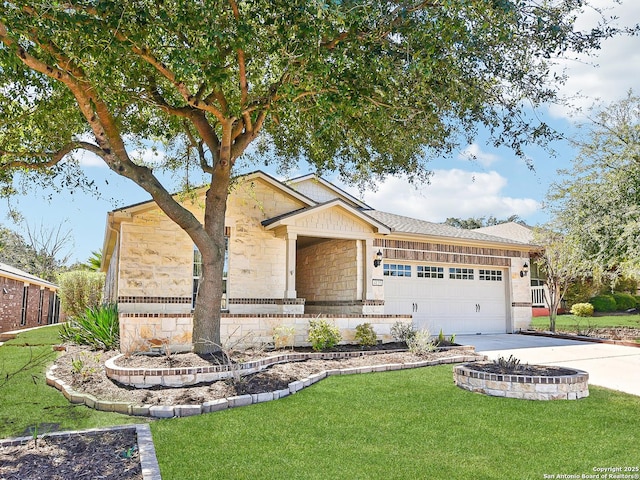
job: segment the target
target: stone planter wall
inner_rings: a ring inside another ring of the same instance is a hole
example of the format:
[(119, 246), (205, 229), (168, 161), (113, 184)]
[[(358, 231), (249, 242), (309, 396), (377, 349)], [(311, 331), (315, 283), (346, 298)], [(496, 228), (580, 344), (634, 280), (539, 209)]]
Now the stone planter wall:
[[(265, 358), (236, 365), (233, 370), (227, 365), (217, 365), (194, 367), (170, 368), (139, 368), (123, 367), (116, 364), (117, 359), (124, 357), (122, 354), (105, 361), (105, 374), (111, 379), (121, 384), (138, 388), (148, 388), (156, 386), (171, 387), (181, 387), (231, 378), (237, 375), (244, 376), (259, 372), (270, 366), (280, 363), (317, 359), (326, 360), (350, 358), (404, 351), (405, 350), (378, 350), (374, 351), (328, 352), (300, 353), (281, 353)], [(468, 351), (472, 355), (476, 349), (472, 346), (457, 347), (444, 347), (439, 350), (459, 349)]]
[(543, 376), (488, 373), (472, 369), (467, 364), (455, 366), (453, 375), (455, 384), (459, 387), (470, 391), (492, 396), (533, 400), (575, 400), (589, 396), (588, 385), (588, 372), (572, 369), (572, 375), (554, 376)]

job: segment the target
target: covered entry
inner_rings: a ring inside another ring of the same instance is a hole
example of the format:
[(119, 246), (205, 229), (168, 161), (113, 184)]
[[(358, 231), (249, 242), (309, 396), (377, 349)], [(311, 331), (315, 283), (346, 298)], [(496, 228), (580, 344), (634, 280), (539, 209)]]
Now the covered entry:
[(497, 267), (462, 266), (458, 265), (416, 263), (396, 261), (398, 263), (385, 263), (384, 270), (385, 314), (412, 314), (415, 328), (429, 330), (432, 335), (438, 334), (441, 330), (446, 334), (504, 333), (510, 330), (507, 304), (509, 281), (507, 270)]

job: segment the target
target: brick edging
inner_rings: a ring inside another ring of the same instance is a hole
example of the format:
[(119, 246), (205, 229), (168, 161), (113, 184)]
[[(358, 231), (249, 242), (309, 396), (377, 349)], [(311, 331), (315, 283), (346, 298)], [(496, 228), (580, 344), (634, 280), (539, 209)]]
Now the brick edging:
[[(53, 432), (38, 436), (38, 438), (51, 437), (69, 437), (80, 434), (85, 435), (97, 435), (108, 432), (124, 430), (131, 430), (135, 429), (137, 438), (137, 443), (140, 456), (139, 460), (141, 467), (143, 480), (161, 480), (161, 475), (149, 425), (147, 424), (132, 424), (103, 428), (97, 428), (71, 431)], [(0, 447), (20, 446), (25, 444), (34, 439), (33, 435), (0, 440)]]
[(139, 405), (126, 402), (112, 402), (98, 399), (90, 394), (76, 392), (67, 384), (55, 377), (54, 373), (56, 366), (52, 366), (46, 373), (46, 383), (61, 391), (70, 402), (76, 404), (82, 404), (100, 411), (112, 412), (135, 416), (147, 416), (157, 418), (167, 418), (191, 416), (280, 399), (293, 394), (329, 376), (379, 372), (418, 368), (443, 364), (451, 364), (475, 361), (487, 358), (475, 355), (460, 355), (438, 359), (407, 363), (399, 363), (326, 370), (303, 379), (289, 383), (288, 388), (271, 392), (266, 392), (258, 394), (247, 394), (209, 401), (199, 405), (165, 405), (161, 406)]

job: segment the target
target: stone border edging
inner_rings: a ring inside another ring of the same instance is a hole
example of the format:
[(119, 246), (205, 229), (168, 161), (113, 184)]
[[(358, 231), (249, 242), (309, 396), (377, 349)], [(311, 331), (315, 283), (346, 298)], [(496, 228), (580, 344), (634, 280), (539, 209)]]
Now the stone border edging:
[(70, 402), (76, 404), (83, 404), (90, 408), (102, 411), (112, 412), (135, 416), (147, 416), (158, 418), (186, 417), (201, 414), (275, 400), (289, 396), (329, 376), (379, 372), (418, 368), (443, 364), (449, 364), (476, 361), (480, 359), (486, 359), (486, 356), (457, 355), (452, 357), (409, 363), (354, 367), (339, 369), (326, 370), (303, 379), (289, 383), (286, 389), (256, 394), (248, 394), (207, 401), (200, 405), (138, 405), (126, 402), (115, 402), (100, 400), (89, 394), (76, 392), (68, 385), (55, 377), (54, 373), (56, 366), (52, 366), (46, 373), (46, 383), (61, 391)]
[[(121, 354), (105, 361), (105, 372), (108, 378), (121, 384), (138, 388), (147, 388), (155, 386), (180, 387), (212, 382), (231, 378), (235, 375), (245, 376), (259, 372), (275, 364), (316, 359), (327, 360), (362, 357), (368, 355), (396, 353), (406, 351), (406, 349), (397, 349), (395, 350), (375, 350), (367, 351), (286, 353), (286, 352), (262, 359), (239, 364), (235, 370), (228, 365), (217, 365), (193, 367), (165, 368), (146, 368), (124, 367), (116, 365), (116, 361), (125, 355)], [(465, 346), (457, 349), (476, 351), (474, 347)], [(449, 350), (451, 347), (444, 347), (440, 350)]]
[[(124, 425), (105, 428), (98, 428), (82, 430), (57, 432), (51, 432), (37, 437), (41, 438), (58, 436), (63, 437), (69, 437), (76, 434), (97, 435), (102, 433), (114, 431), (136, 429), (137, 443), (140, 456), (139, 459), (142, 472), (143, 480), (161, 480), (161, 475), (149, 425), (147, 424), (133, 424), (131, 425)], [(26, 436), (0, 440), (0, 447), (24, 445), (33, 439), (33, 436)]]
[(587, 342), (594, 343), (610, 344), (614, 345), (625, 346), (640, 348), (640, 343), (630, 342), (619, 340), (606, 339), (597, 337), (590, 337), (574, 335), (553, 333), (549, 332), (533, 331), (521, 330), (518, 334), (532, 336), (539, 336), (543, 337), (554, 338)]
[(561, 367), (574, 373), (563, 375), (546, 376), (527, 374), (494, 373), (481, 371), (468, 366), (468, 364), (462, 364), (454, 367), (454, 383), (461, 388), (473, 392), (492, 396), (531, 400), (576, 400), (589, 396), (588, 383), (589, 374), (585, 371), (573, 368)]

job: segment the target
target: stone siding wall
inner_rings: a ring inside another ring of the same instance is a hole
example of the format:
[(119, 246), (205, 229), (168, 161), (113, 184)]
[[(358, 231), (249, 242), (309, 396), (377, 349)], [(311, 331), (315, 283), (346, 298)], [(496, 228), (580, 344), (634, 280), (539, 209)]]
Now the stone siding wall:
[(341, 240), (332, 240), (297, 250), (297, 266), (296, 287), (299, 297), (305, 298), (307, 302), (322, 301), (345, 301), (357, 299), (357, 250), (355, 241)]
[[(192, 315), (160, 315), (120, 314), (121, 352), (128, 353), (162, 347), (168, 345), (172, 351), (191, 350)], [(307, 342), (309, 321), (318, 318), (314, 315), (271, 315), (267, 314), (243, 315), (223, 314), (221, 322), (221, 335), (223, 343), (240, 347), (273, 343), (275, 331), (291, 332), (290, 338), (286, 339), (285, 345), (306, 346), (311, 345)], [(367, 322), (371, 324), (380, 340), (386, 342), (394, 340), (390, 333), (391, 327), (398, 321), (411, 324), (411, 317), (407, 315), (327, 315), (323, 317), (340, 328), (344, 344), (353, 342), (357, 325)]]
[(510, 270), (511, 280), (511, 315), (513, 331), (523, 330), (528, 328), (531, 324), (532, 310), (531, 304), (532, 300), (531, 293), (530, 271), (526, 276), (521, 277), (520, 274), (524, 262), (531, 266), (531, 259), (522, 257), (520, 258), (512, 258)]

